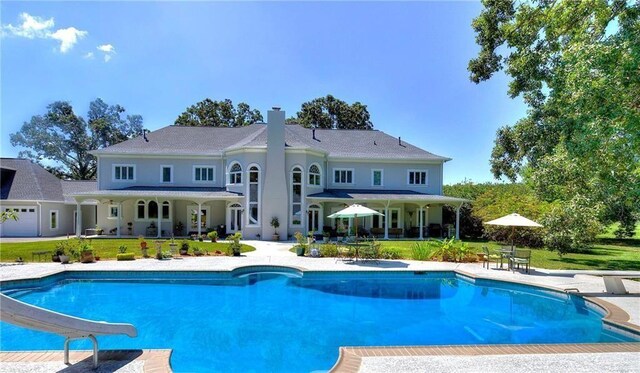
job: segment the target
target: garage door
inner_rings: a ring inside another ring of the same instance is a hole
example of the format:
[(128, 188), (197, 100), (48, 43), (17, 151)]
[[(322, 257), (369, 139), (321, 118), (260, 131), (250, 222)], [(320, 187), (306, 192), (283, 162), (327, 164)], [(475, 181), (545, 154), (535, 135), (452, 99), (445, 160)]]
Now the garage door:
[(12, 210), (16, 211), (18, 218), (17, 222), (11, 219), (6, 220), (4, 223), (0, 224), (0, 235), (5, 236), (37, 236), (37, 219), (36, 206), (19, 206), (14, 207), (8, 206), (3, 206), (4, 211), (8, 211)]

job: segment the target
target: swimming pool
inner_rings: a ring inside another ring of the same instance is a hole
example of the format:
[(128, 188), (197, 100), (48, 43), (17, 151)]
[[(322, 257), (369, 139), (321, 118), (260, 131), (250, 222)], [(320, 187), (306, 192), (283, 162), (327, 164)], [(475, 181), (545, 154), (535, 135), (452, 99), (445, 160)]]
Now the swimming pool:
[[(171, 363), (176, 372), (190, 371), (259, 372), (268, 371), (305, 372), (330, 369), (337, 359), (339, 346), (537, 343), (571, 343), (632, 341), (630, 337), (603, 329), (602, 312), (579, 297), (527, 286), (486, 280), (473, 280), (452, 272), (299, 272), (292, 269), (270, 268), (246, 268), (229, 272), (66, 272), (38, 281), (17, 282), (2, 289), (6, 294), (31, 304), (87, 319), (132, 323), (138, 330), (138, 337), (112, 336), (99, 338), (101, 349), (173, 348)], [(3, 350), (40, 350), (61, 349), (63, 341), (61, 337), (0, 323), (0, 344)], [(72, 349), (91, 349), (89, 341), (72, 342)]]

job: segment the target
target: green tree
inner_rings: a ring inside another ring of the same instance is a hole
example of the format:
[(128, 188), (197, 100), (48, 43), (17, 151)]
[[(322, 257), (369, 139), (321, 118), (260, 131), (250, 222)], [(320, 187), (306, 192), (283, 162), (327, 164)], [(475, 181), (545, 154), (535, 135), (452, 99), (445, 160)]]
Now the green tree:
[(373, 129), (373, 124), (370, 119), (370, 115), (367, 109), (367, 106), (359, 102), (356, 102), (350, 105), (344, 101), (338, 99), (328, 94), (327, 96), (314, 99), (301, 105), (301, 109), (296, 116), (287, 119), (287, 123), (298, 123), (305, 127), (313, 127), (329, 129), (356, 129), (369, 130)]
[[(481, 50), (476, 58), (468, 63), (472, 81), (477, 83), (491, 78), (494, 73), (503, 70), (510, 77), (509, 90), (511, 97), (522, 96), (529, 109), (527, 116), (511, 126), (505, 126), (498, 130), (491, 159), (492, 172), (496, 178), (505, 177), (515, 180), (520, 176), (531, 186), (540, 198), (561, 204), (555, 211), (569, 211), (595, 216), (603, 223), (621, 221), (620, 236), (632, 232), (640, 210), (640, 3), (621, 0), (601, 0), (565, 1), (537, 0), (515, 4), (512, 0), (483, 0), (484, 9), (472, 24)], [(580, 226), (585, 237), (590, 237), (591, 219), (575, 219), (574, 229)]]
[(10, 135), (11, 145), (28, 149), (19, 152), (18, 157), (27, 158), (39, 163), (45, 160), (53, 162), (54, 166), (49, 165), (45, 166), (49, 171), (62, 178), (77, 180), (88, 180), (95, 179), (96, 169), (96, 160), (88, 151), (108, 146), (135, 136), (142, 131), (142, 118), (138, 115), (127, 116), (125, 120), (120, 116), (125, 110), (119, 105), (109, 106), (99, 98), (91, 102), (87, 121), (75, 113), (71, 104), (64, 101), (57, 101), (47, 106), (47, 112), (43, 115), (34, 115), (29, 122), (25, 122), (19, 131)]
[(239, 103), (236, 109), (230, 99), (226, 99), (222, 101), (215, 101), (207, 98), (187, 108), (175, 121), (175, 125), (184, 126), (200, 126), (223, 127), (237, 127), (246, 126), (258, 122), (262, 122), (263, 118), (259, 110), (252, 110), (249, 105), (243, 102)]

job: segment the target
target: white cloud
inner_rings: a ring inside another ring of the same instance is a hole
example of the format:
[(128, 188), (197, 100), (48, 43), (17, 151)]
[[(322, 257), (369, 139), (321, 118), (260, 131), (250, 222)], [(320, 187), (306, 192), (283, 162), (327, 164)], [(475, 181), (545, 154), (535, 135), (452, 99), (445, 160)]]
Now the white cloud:
[(88, 52), (82, 57), (85, 59), (93, 59), (94, 57), (94, 53), (92, 52)]
[(88, 34), (86, 31), (79, 30), (74, 27), (69, 27), (69, 28), (57, 30), (55, 33), (51, 34), (51, 38), (57, 40), (61, 42), (60, 49), (61, 53), (66, 53), (77, 43), (78, 39), (82, 38)]
[(2, 25), (2, 36), (8, 35), (32, 39), (36, 38), (56, 40), (60, 42), (59, 52), (65, 53), (72, 49), (78, 40), (86, 36), (88, 32), (71, 27), (63, 29), (53, 30), (55, 23), (53, 18), (45, 19), (25, 13), (21, 13), (18, 18), (23, 22), (17, 26), (10, 24)]
[(114, 49), (113, 45), (109, 44), (105, 44), (97, 47), (97, 49), (103, 52), (108, 53), (115, 53), (115, 49)]
[(110, 62), (109, 61), (112, 57), (111, 55), (107, 54), (104, 57), (104, 61), (106, 62)]
[(12, 24), (2, 25), (3, 35), (6, 33), (10, 35), (29, 38), (29, 39), (40, 38), (45, 38), (50, 34), (50, 30), (54, 25), (54, 19), (52, 18), (46, 20), (40, 17), (32, 16), (27, 13), (21, 13), (18, 18), (23, 22), (17, 26), (13, 26)]

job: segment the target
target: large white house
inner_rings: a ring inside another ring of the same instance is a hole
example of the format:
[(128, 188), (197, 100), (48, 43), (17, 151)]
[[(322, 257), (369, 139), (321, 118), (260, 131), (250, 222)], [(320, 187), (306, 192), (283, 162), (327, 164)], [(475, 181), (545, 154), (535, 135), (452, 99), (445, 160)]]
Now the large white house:
[(256, 123), (246, 127), (226, 128), (168, 126), (142, 136), (93, 152), (97, 159), (97, 183), (94, 190), (76, 191), (68, 195), (76, 201), (76, 232), (79, 236), (87, 230), (84, 204), (97, 202), (97, 225), (105, 232), (117, 235), (180, 236), (220, 229), (226, 234), (241, 231), (245, 238), (271, 239), (274, 231), (270, 224), (275, 216), (281, 224), (277, 231), (282, 239), (286, 239), (296, 231), (322, 233), (329, 230), (333, 235), (340, 229), (350, 230), (354, 221), (326, 218), (331, 214), (353, 203), (359, 203), (383, 213), (384, 217), (359, 218), (359, 232), (366, 231), (381, 238), (406, 237), (421, 238), (441, 234), (442, 206), (446, 203), (458, 208), (464, 200), (442, 195), (443, 165), (451, 159), (430, 153), (380, 131), (311, 129), (285, 123), (285, 112), (275, 108), (268, 112), (268, 123)]

